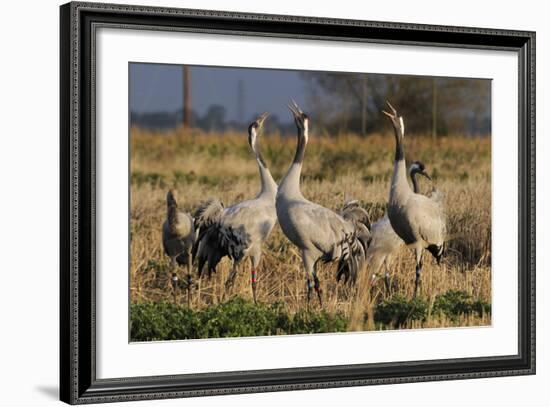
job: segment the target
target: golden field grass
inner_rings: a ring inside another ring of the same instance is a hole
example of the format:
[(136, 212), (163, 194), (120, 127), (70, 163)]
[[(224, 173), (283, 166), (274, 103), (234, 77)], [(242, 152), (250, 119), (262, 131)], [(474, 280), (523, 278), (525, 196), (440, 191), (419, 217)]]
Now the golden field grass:
[[(130, 278), (132, 303), (172, 301), (169, 260), (162, 251), (161, 227), (166, 215), (165, 197), (169, 187), (178, 190), (180, 208), (192, 212), (201, 201), (217, 196), (226, 206), (255, 196), (259, 189), (259, 177), (256, 163), (249, 148), (245, 133), (206, 134), (196, 130), (188, 131), (181, 129), (166, 133), (155, 133), (134, 128), (131, 132), (131, 212), (130, 216), (131, 248)], [(474, 299), (491, 304), (491, 137), (474, 138), (458, 135), (433, 140), (422, 135), (405, 137), (406, 162), (417, 160), (423, 161), (437, 188), (444, 192), (450, 240), (442, 265), (437, 266), (429, 253), (425, 254), (420, 296), (428, 305), (427, 317), (420, 320), (410, 319), (400, 326), (413, 328), (487, 325), (491, 323), (490, 313), (460, 315), (456, 318), (432, 314), (431, 310), (438, 296), (453, 291), (465, 292)], [(302, 193), (310, 200), (337, 211), (346, 198), (358, 199), (369, 212), (373, 222), (384, 215), (393, 165), (394, 139), (392, 134), (374, 134), (366, 138), (350, 135), (317, 138), (313, 132), (308, 143), (302, 174)], [(280, 303), (290, 315), (306, 308), (306, 291), (305, 278), (297, 251), (276, 225), (263, 251), (262, 263), (258, 272), (258, 302), (262, 304)], [(318, 271), (324, 295), (323, 312), (345, 316), (349, 322), (347, 329), (389, 329), (393, 326), (376, 325), (373, 318), (363, 318), (363, 314), (372, 315), (376, 306), (387, 300), (382, 279), (367, 282), (362, 279), (356, 288), (335, 283), (335, 264), (319, 264)], [(239, 296), (251, 300), (249, 261), (243, 262), (231, 293), (224, 293), (224, 282), (230, 271), (230, 259), (224, 259), (211, 279), (203, 278), (193, 291), (191, 309), (201, 310)], [(258, 141), (275, 180), (280, 180), (292, 160), (296, 138), (267, 134)], [(404, 248), (396, 257), (392, 269), (393, 295), (411, 299), (414, 287), (415, 263), (411, 251)], [(420, 176), (422, 192), (431, 191), (432, 183)], [(186, 305), (186, 291), (180, 290), (176, 301)], [(316, 298), (312, 297), (310, 307), (319, 310)], [(179, 271), (180, 279), (185, 271), (182, 267)]]

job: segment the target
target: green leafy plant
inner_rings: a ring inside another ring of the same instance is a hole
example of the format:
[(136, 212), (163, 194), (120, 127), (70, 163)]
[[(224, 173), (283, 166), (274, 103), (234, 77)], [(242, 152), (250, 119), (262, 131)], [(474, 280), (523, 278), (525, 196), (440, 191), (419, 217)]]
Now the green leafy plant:
[(346, 331), (346, 319), (339, 314), (332, 315), (324, 311), (318, 313), (303, 311), (292, 316), (287, 313), (281, 303), (276, 303), (271, 305), (254, 303), (240, 298), (236, 298), (225, 303), (220, 304), (201, 310), (193, 310), (186, 307), (166, 302), (155, 303), (147, 302), (131, 304), (131, 341), (144, 341), (186, 339), (232, 337), (261, 336), (284, 334), (296, 334)]
[(383, 301), (375, 307), (374, 321), (379, 324), (392, 325), (396, 328), (404, 326), (408, 321), (415, 320), (423, 320), (426, 318), (428, 309), (428, 304), (426, 300), (419, 297), (412, 299), (408, 299), (400, 295), (395, 295), (393, 297)]
[(470, 295), (464, 291), (454, 290), (450, 290), (445, 293), (437, 296), (434, 303), (433, 310), (434, 313), (442, 313), (452, 319), (456, 319), (461, 315), (468, 315), (476, 312), (479, 315), (487, 314), (491, 312), (491, 305), (481, 300), (474, 300), (471, 295)]

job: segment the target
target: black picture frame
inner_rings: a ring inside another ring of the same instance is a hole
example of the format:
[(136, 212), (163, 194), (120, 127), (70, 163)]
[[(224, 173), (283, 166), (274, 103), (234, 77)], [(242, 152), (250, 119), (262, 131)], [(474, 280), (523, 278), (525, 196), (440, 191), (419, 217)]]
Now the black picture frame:
[[(337, 387), (531, 374), (535, 374), (535, 32), (520, 31), (289, 16), (73, 2), (60, 6), (60, 203), (60, 397), (63, 402), (74, 404), (259, 392)], [(95, 308), (95, 104), (94, 37), (96, 27), (113, 26), (136, 30), (170, 30), (239, 35), (330, 40), (515, 51), (519, 58), (519, 154), (518, 181), (519, 223), (518, 247), (519, 353), (514, 355), (425, 361), (380, 363), (230, 372), (107, 379), (96, 379)]]

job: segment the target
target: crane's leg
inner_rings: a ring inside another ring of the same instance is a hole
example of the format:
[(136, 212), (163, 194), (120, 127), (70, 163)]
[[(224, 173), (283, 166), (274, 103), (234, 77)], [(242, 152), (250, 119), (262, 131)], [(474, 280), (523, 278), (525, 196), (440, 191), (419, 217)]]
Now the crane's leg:
[(317, 263), (317, 259), (312, 258), (311, 254), (302, 251), (302, 262), (306, 273), (307, 291), (307, 303), (309, 307), (309, 301), (311, 298), (311, 289), (314, 288), (318, 298), (322, 307), (323, 303), (321, 297), (321, 285), (319, 284), (319, 280), (315, 271), (315, 264)]
[(314, 272), (314, 287), (318, 297), (319, 303), (321, 307), (323, 306), (322, 299), (322, 291), (320, 285), (320, 283), (315, 271)]
[(416, 270), (415, 285), (413, 298), (416, 298), (418, 287), (419, 287), (421, 283), (422, 263), (422, 254), (423, 250), (422, 248), (418, 248), (415, 250), (416, 254)]
[(262, 258), (258, 255), (254, 255), (250, 257), (251, 261), (251, 284), (254, 303), (257, 304), (257, 270), (260, 262), (260, 258)]
[(385, 272), (384, 277), (386, 292), (386, 296), (389, 297), (391, 296), (391, 291), (392, 287), (391, 286), (390, 267), (389, 263), (390, 261), (390, 257), (386, 256), (384, 260), (384, 264)]
[[(310, 299), (312, 285), (315, 290), (317, 294), (319, 302), (322, 307), (322, 298), (321, 294), (322, 292), (319, 280), (316, 274), (316, 268), (317, 260), (308, 255), (304, 253), (302, 256), (305, 269), (307, 274), (308, 290), (308, 304)], [(310, 283), (313, 281), (313, 284)]]
[(251, 284), (253, 296), (253, 300), (256, 305), (257, 303), (256, 291), (257, 289), (257, 272), (255, 267), (253, 266), (252, 265), (251, 272)]
[(191, 250), (188, 250), (187, 265), (187, 280), (186, 284), (187, 292), (187, 302), (188, 308), (190, 308), (191, 302), (191, 294), (192, 284), (193, 284), (191, 272), (192, 272), (192, 263)]
[(177, 291), (178, 277), (176, 272), (173, 272), (171, 278), (172, 289), (173, 299), (174, 304), (177, 304)]
[[(315, 261), (308, 256), (307, 252), (302, 252), (302, 260), (304, 268), (306, 274), (307, 290), (307, 303), (309, 307), (311, 295), (312, 288), (315, 288), (317, 292), (318, 280), (315, 275), (314, 271), (314, 267)], [(317, 281), (317, 283), (314, 282)]]
[(313, 285), (309, 277), (306, 278), (307, 297), (307, 302), (308, 306), (309, 306), (311, 294), (311, 291), (313, 287)]
[(391, 296), (391, 281), (389, 273), (386, 270), (384, 278), (385, 284), (387, 298)]
[(225, 290), (227, 291), (231, 289), (234, 283), (235, 278), (238, 270), (238, 262), (236, 261), (233, 262), (232, 270), (225, 283)]
[(171, 260), (171, 266), (172, 270), (171, 277), (171, 281), (173, 300), (174, 304), (177, 304), (177, 289), (178, 281), (177, 268), (177, 264), (174, 257), (172, 257)]

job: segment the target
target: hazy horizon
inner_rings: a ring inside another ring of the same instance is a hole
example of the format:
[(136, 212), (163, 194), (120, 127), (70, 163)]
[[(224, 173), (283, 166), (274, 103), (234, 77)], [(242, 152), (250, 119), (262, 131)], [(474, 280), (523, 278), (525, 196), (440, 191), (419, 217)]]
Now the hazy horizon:
[[(242, 130), (262, 112), (270, 112), (269, 125), (283, 133), (293, 130), (293, 119), (286, 106), (293, 98), (314, 120), (317, 130), (326, 134), (335, 134), (349, 131), (365, 135), (383, 129), (386, 123), (381, 111), (389, 98), (406, 116), (409, 130), (415, 133), (450, 133), (488, 135), (491, 130), (491, 80), (485, 79), (344, 72), (332, 72), (230, 67), (198, 66), (189, 66), (190, 80), (190, 126), (208, 131)], [(183, 123), (183, 65), (148, 63), (129, 63), (129, 103), (131, 124), (146, 128), (163, 130), (175, 128)]]
[[(256, 113), (267, 111), (277, 116), (284, 122), (291, 122), (292, 118), (286, 106), (292, 97), (302, 106), (307, 106), (306, 93), (304, 80), (300, 76), (300, 71), (274, 70), (269, 69), (190, 66), (192, 109), (199, 115), (204, 115), (212, 105), (221, 104), (225, 107), (228, 121), (250, 121)], [(130, 111), (137, 114), (179, 111), (183, 108), (183, 65), (130, 63), (131, 86), (130, 97)], [(238, 102), (239, 86), (242, 86), (242, 118), (240, 117)], [(234, 101), (229, 103), (223, 101)]]

